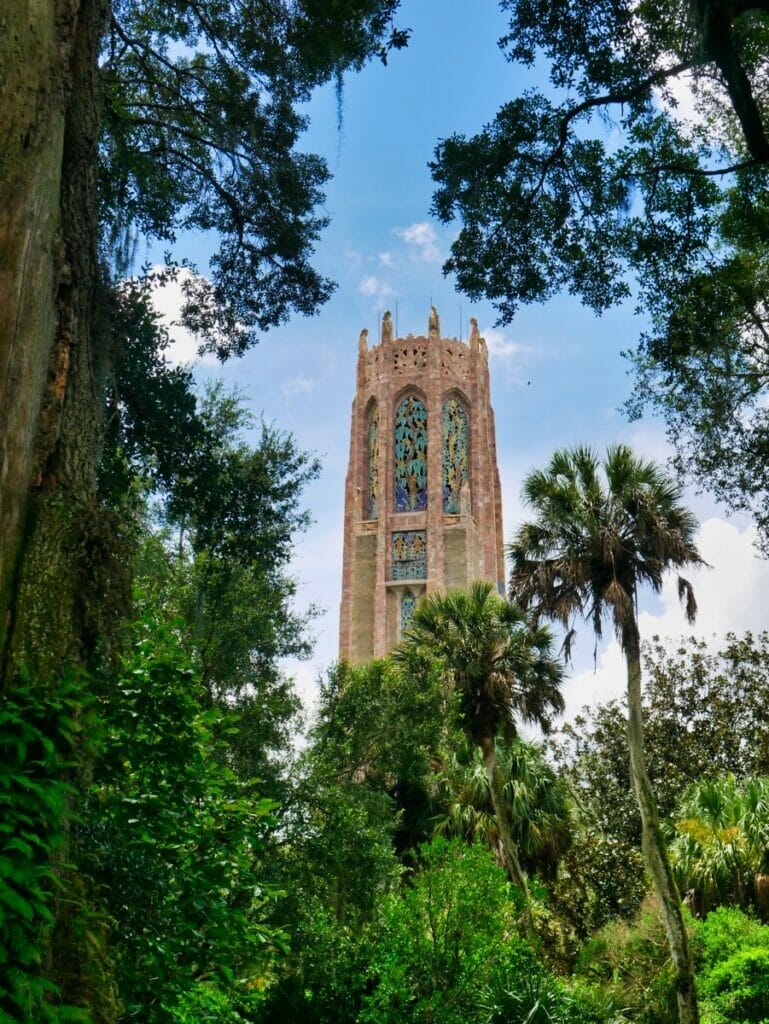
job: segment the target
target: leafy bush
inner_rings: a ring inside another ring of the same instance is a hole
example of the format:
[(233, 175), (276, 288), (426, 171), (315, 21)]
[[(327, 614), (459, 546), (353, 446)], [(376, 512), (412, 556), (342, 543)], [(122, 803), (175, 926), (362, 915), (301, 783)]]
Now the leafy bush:
[[(601, 986), (617, 1007), (626, 1008), (629, 1017), (640, 1024), (676, 1024), (678, 1017), (673, 971), (669, 958), (669, 950), (662, 921), (654, 898), (648, 895), (632, 924), (617, 920), (604, 927), (595, 937), (586, 943), (577, 961), (576, 970), (579, 976)], [(699, 945), (697, 924), (688, 914), (685, 918), (693, 953), (696, 957)]]
[(720, 908), (708, 915), (700, 927), (700, 937), (702, 945), (701, 968), (698, 976), (699, 992), (702, 1003), (702, 1024), (763, 1024), (769, 1017), (769, 928), (737, 909)]
[[(53, 1006), (58, 989), (41, 971), (41, 962), (50, 945), (53, 921), (52, 904), (63, 885), (65, 838), (65, 825), (76, 788), (65, 779), (78, 768), (79, 731), (85, 719), (81, 681), (66, 673), (63, 679), (47, 690), (25, 678), (12, 690), (3, 694), (0, 703), (0, 1023), (46, 1024), (87, 1019), (78, 1010)], [(72, 900), (74, 889), (67, 895)]]
[(116, 689), (104, 703), (105, 747), (87, 810), (84, 844), (91, 852), (91, 869), (102, 890), (113, 922), (114, 959), (127, 1020), (151, 1024), (197, 1019), (189, 1006), (213, 1004), (225, 993), (227, 1006), (236, 1007), (241, 1000), (257, 1001), (269, 978), (274, 958), (283, 954), (284, 935), (264, 922), (275, 895), (260, 882), (260, 861), (274, 806), (235, 776), (220, 752), (229, 723), (218, 709), (205, 709), (197, 680), (175, 631), (148, 613), (138, 625), (136, 642), (124, 661)]
[(717, 965), (701, 979), (700, 993), (703, 1003), (702, 1024), (764, 1024), (769, 1018), (769, 948), (746, 948), (735, 953)]
[(372, 930), (373, 956), (369, 972), (372, 990), (365, 1000), (360, 1024), (400, 1024), (405, 1020), (418, 1024), (462, 1024), (483, 1019), (478, 993), (504, 963), (517, 957), (533, 964), (534, 956), (516, 932), (516, 905), (504, 872), (497, 867), (486, 848), (438, 838), (421, 848), (418, 866), (401, 893), (383, 899), (378, 923)]

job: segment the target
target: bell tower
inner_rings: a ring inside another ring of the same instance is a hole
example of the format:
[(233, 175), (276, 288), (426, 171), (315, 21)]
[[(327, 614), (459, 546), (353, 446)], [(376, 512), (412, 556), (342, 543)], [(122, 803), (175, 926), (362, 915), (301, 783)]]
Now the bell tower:
[(441, 337), (439, 316), (431, 307), (427, 335), (394, 338), (390, 312), (383, 314), (379, 343), (369, 347), (365, 328), (358, 341), (357, 384), (352, 409), (350, 453), (345, 492), (343, 579), (340, 624), (340, 656), (354, 664), (385, 655), (399, 639), (421, 595), (465, 586), (477, 579), (489, 580), (504, 593), (504, 570), (501, 497), (496, 455), (494, 417), (490, 402), (488, 352), (473, 317), (468, 343)]

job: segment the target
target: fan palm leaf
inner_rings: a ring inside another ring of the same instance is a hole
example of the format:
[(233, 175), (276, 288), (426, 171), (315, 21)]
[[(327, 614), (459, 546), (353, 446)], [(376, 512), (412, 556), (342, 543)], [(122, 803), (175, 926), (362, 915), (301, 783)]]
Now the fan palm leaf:
[[(603, 460), (586, 445), (556, 452), (547, 468), (530, 473), (524, 483), (522, 495), (537, 517), (521, 526), (508, 550), (512, 564), (510, 598), (531, 612), (535, 622), (548, 617), (566, 628), (565, 655), (569, 656), (576, 618), (589, 620), (597, 639), (602, 636), (605, 620), (610, 619), (625, 655), (628, 685), (628, 737), (633, 783), (642, 818), (644, 854), (660, 900), (676, 975), (680, 1024), (696, 1024), (698, 1016), (694, 979), (679, 899), (660, 829), (655, 801), (645, 764), (641, 707), (640, 641), (637, 618), (637, 593), (644, 585), (659, 593), (667, 572), (704, 564), (694, 541), (697, 523), (681, 502), (680, 490), (654, 462), (637, 457), (627, 445), (610, 445)], [(678, 591), (690, 622), (697, 611), (693, 589), (686, 577), (678, 576)]]
[(506, 867), (512, 881), (522, 890), (528, 922), (528, 888), (510, 825), (496, 758), (496, 740), (500, 732), (511, 741), (522, 722), (539, 725), (544, 731), (550, 727), (552, 717), (564, 709), (560, 688), (564, 669), (554, 654), (552, 635), (546, 627), (533, 624), (518, 607), (498, 595), (489, 582), (477, 581), (466, 590), (430, 595), (418, 604), (405, 637), (393, 652), (393, 658), (418, 678), (426, 663), (438, 662), (458, 692), (463, 725), (469, 739), (481, 749)]

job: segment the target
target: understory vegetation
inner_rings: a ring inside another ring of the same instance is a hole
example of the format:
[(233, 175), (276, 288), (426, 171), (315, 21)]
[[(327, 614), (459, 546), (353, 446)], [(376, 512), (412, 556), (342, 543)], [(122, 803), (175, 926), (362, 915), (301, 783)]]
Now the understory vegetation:
[[(215, 575), (189, 515), (183, 538), (167, 511), (136, 497), (134, 616), (124, 623), (110, 675), (90, 680), (93, 703), (84, 709), (72, 699), (84, 680), (69, 676), (42, 698), (32, 679), (4, 702), (2, 716), (2, 1021), (99, 1021), (350, 1024), (525, 1024), (672, 1024), (678, 1019), (675, 978), (662, 918), (640, 853), (641, 823), (631, 792), (625, 711), (618, 701), (599, 706), (536, 743), (519, 737), (514, 723), (534, 716), (548, 728), (547, 702), (530, 701), (532, 686), (557, 688), (563, 673), (543, 637), (484, 584), (451, 598), (452, 630), (468, 616), (474, 652), (483, 627), (493, 632), (487, 655), (511, 629), (517, 645), (513, 664), (496, 659), (494, 701), (504, 709), (493, 738), (498, 795), (470, 716), (482, 693), (469, 678), (463, 690), (447, 651), (428, 658), (427, 626), (441, 632), (446, 598), (421, 612), (393, 658), (356, 667), (338, 664), (322, 679), (320, 702), (301, 751), (292, 750), (286, 734), (299, 726), (297, 703), (271, 652), (301, 646), (302, 630), (282, 601), (262, 610), (252, 629), (220, 647), (215, 605), (205, 618), (207, 580), (224, 589), (230, 570), (239, 586), (245, 569), (221, 554)], [(761, 724), (769, 695), (769, 635), (731, 637), (716, 655), (695, 639), (674, 648), (656, 637), (643, 646), (648, 681), (643, 709), (649, 771), (684, 912), (703, 1024), (769, 1020), (769, 783)], [(209, 415), (239, 411), (222, 437), (222, 451), (259, 459), (237, 436), (240, 404), (217, 390), (200, 400)], [(56, 945), (63, 904), (67, 933), (81, 936), (81, 945)], [(511, 868), (505, 847), (505, 828), (519, 867)]]

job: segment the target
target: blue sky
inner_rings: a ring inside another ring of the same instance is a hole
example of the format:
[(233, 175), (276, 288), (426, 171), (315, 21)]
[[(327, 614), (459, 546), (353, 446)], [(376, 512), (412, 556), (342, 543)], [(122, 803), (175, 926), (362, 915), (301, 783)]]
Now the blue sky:
[[(628, 364), (620, 352), (632, 346), (643, 326), (628, 307), (597, 318), (568, 296), (521, 310), (512, 326), (495, 328), (496, 315), (490, 304), (470, 305), (440, 273), (455, 227), (444, 228), (428, 216), (433, 186), (427, 166), (437, 141), (455, 132), (472, 133), (492, 118), (500, 105), (534, 82), (533, 73), (507, 64), (496, 42), (507, 26), (493, 0), (403, 0), (398, 23), (413, 30), (409, 47), (345, 80), (340, 133), (335, 90), (323, 89), (308, 106), (311, 123), (303, 147), (326, 157), (335, 178), (328, 184), (325, 211), (331, 219), (317, 250), (316, 267), (339, 284), (335, 295), (315, 318), (296, 320), (266, 336), (252, 352), (222, 368), (201, 364), (199, 374), (219, 375), (242, 390), (254, 412), (295, 435), (300, 446), (320, 454), (324, 472), (305, 494), (315, 525), (298, 543), (293, 570), (300, 581), (300, 605), (320, 604), (326, 613), (315, 622), (316, 653), (310, 664), (290, 666), (305, 697), (311, 701), (317, 672), (336, 657), (341, 571), (343, 496), (359, 331), (365, 326), (375, 338), (381, 311), (397, 308), (398, 334), (425, 333), (430, 302), (439, 309), (443, 335), (466, 337), (468, 316), (476, 316), (489, 344), (506, 535), (521, 521), (520, 486), (524, 472), (544, 463), (556, 447), (584, 441), (600, 446), (617, 439), (629, 440), (639, 452), (663, 460), (667, 453), (662, 427), (652, 421), (629, 425), (618, 410), (629, 390)], [(701, 633), (723, 628), (761, 628), (760, 609), (769, 603), (769, 572), (754, 556), (747, 521), (723, 522), (724, 515), (707, 496), (691, 495), (691, 504), (710, 532), (703, 533), (703, 552), (714, 569), (700, 578)], [(585, 626), (575, 660), (570, 707), (613, 691), (622, 683), (618, 651), (607, 642), (599, 656), (597, 674), (592, 673), (593, 640)], [(646, 632), (682, 632), (685, 624), (671, 592), (646, 603)], [(184, 237), (178, 251), (206, 270), (207, 239)], [(179, 358), (192, 357), (189, 339), (178, 344)], [(172, 316), (173, 294), (161, 301)]]

